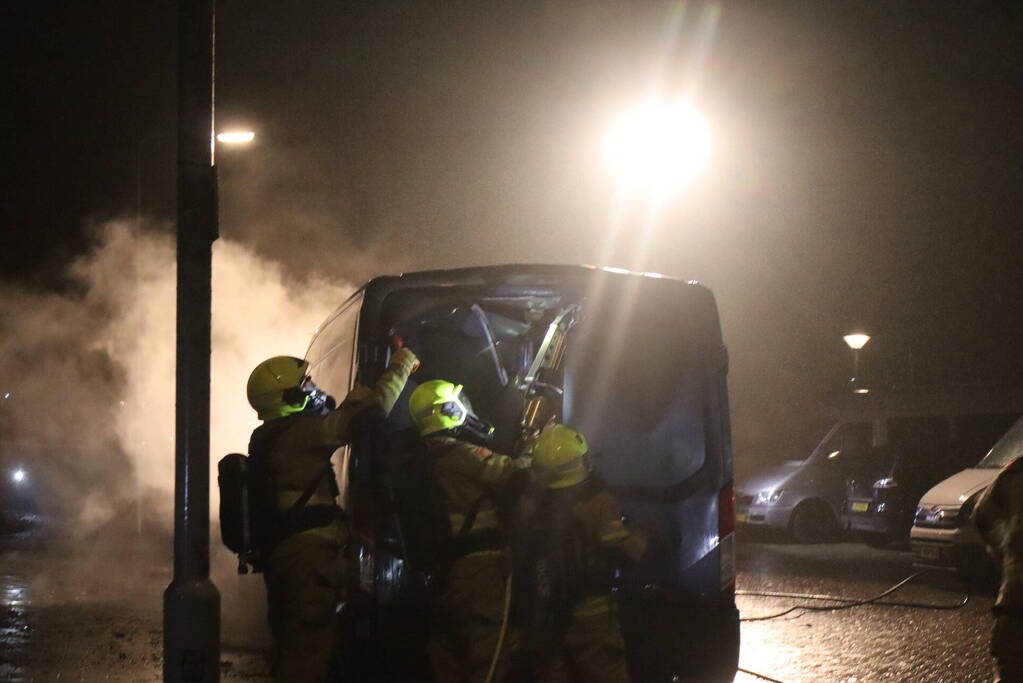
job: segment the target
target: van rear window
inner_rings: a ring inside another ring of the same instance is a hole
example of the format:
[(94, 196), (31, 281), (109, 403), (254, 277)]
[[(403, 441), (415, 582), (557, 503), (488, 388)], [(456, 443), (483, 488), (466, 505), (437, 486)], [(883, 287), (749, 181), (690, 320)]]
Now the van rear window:
[(685, 480), (701, 469), (706, 457), (705, 424), (705, 395), (720, 342), (712, 338), (702, 306), (706, 300), (683, 293), (665, 283), (645, 282), (634, 292), (623, 292), (620, 299), (588, 311), (569, 345), (569, 368), (566, 378), (566, 421), (583, 429), (590, 443), (595, 465), (610, 484), (621, 486), (669, 487)]

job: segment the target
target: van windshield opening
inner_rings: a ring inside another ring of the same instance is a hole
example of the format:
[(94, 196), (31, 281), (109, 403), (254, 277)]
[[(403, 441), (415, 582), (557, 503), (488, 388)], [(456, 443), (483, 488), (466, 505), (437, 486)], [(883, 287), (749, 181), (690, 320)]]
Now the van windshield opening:
[(985, 469), (1000, 469), (1006, 465), (1015, 458), (1023, 456), (1023, 419), (1021, 419), (1001, 438), (989, 452), (975, 467)]

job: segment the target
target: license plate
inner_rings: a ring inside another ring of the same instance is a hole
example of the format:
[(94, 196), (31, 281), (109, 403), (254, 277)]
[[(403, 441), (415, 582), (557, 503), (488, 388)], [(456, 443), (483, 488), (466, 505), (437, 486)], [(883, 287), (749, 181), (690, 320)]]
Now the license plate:
[(940, 548), (936, 546), (919, 546), (918, 549), (919, 554), (922, 559), (933, 560), (940, 560)]
[(736, 521), (739, 522), (743, 523), (747, 522), (747, 514), (745, 513), (737, 513), (736, 516)]
[(850, 509), (854, 512), (866, 512), (869, 507), (869, 503), (865, 501), (860, 501), (856, 502), (853, 502)]

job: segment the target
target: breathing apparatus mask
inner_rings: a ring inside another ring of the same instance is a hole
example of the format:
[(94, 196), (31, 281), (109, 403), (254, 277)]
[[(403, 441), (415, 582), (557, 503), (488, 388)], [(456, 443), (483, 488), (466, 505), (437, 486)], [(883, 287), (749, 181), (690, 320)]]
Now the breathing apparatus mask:
[(460, 394), (456, 400), (446, 402), (440, 405), (440, 414), (462, 423), (455, 430), (461, 436), (467, 437), (481, 443), (486, 443), (493, 438), (495, 430), (494, 425), (481, 419), (473, 413), (471, 404), (466, 396)]
[(299, 386), (290, 388), (282, 392), (282, 399), (289, 404), (300, 404), (305, 402), (300, 414), (321, 416), (328, 414), (336, 408), (336, 400), (316, 385), (308, 375), (303, 378)]

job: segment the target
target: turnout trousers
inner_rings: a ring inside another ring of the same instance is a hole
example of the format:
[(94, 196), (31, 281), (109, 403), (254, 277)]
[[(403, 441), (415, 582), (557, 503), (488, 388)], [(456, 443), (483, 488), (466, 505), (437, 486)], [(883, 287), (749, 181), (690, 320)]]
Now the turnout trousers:
[(991, 642), (991, 652), (995, 659), (995, 683), (1023, 683), (1023, 616), (1012, 614), (1001, 614), (996, 617), (993, 628)]
[(274, 683), (325, 683), (335, 642), (336, 608), (341, 596), (342, 576), (340, 561), (341, 544), (313, 531), (296, 534), (283, 540), (272, 553), (264, 575), (267, 590), (269, 623), (275, 640), (275, 654), (272, 669)]
[[(428, 652), (436, 683), (483, 683), (486, 679), (500, 635), (505, 613), (505, 598), (508, 576), (508, 557), (504, 551), (488, 551), (472, 554), (456, 559), (451, 564), (446, 583), (446, 590), (433, 601), (433, 627)], [(509, 654), (514, 647), (512, 635), (507, 633), (502, 644), (500, 656), (493, 681), (501, 681), (508, 670)]]
[(624, 642), (612, 599), (608, 596), (594, 596), (584, 600), (574, 611), (571, 624), (566, 632), (559, 652), (537, 677), (543, 683), (629, 683)]

